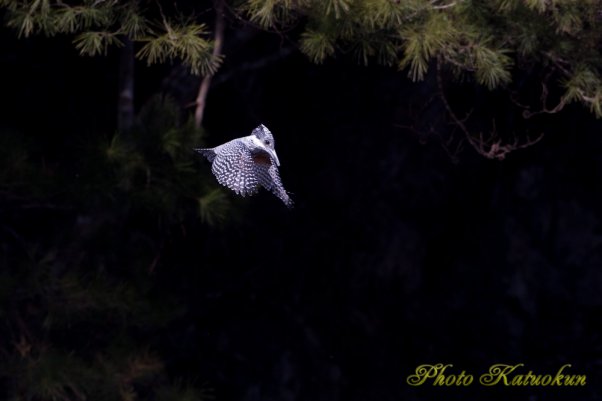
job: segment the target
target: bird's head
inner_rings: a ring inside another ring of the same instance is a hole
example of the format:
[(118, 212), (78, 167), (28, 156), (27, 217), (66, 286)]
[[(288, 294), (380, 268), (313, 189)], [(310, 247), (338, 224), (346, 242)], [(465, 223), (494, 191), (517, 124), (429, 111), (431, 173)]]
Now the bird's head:
[(251, 138), (252, 141), (255, 146), (267, 152), (274, 160), (277, 166), (280, 166), (279, 160), (276, 154), (275, 149), (275, 144), (273, 136), (269, 129), (265, 125), (261, 124), (252, 131)]

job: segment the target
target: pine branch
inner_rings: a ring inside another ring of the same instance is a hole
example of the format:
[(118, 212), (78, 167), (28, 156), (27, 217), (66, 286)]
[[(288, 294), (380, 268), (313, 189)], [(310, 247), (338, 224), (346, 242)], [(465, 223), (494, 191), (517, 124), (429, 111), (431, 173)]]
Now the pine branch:
[(103, 54), (101, 55), (107, 55), (109, 46), (114, 46), (123, 47), (123, 42), (117, 38), (115, 33), (104, 31), (88, 31), (90, 32), (85, 32), (79, 35), (74, 41), (76, 49), (80, 51), (80, 54), (92, 56)]
[(222, 189), (217, 188), (197, 199), (199, 208), (199, 215), (202, 221), (207, 224), (213, 226), (223, 222), (225, 219), (230, 205)]
[(337, 20), (338, 19), (341, 18), (350, 11), (350, 0), (325, 0), (326, 6), (326, 14), (328, 15), (333, 14)]
[(278, 24), (286, 24), (291, 21), (295, 10), (304, 6), (307, 0), (248, 0), (240, 7), (243, 12), (249, 16), (251, 22), (258, 24), (263, 29), (275, 28)]
[(309, 57), (314, 63), (319, 64), (323, 63), (326, 58), (334, 54), (335, 50), (334, 40), (322, 32), (308, 30), (302, 34), (300, 46), (301, 51)]

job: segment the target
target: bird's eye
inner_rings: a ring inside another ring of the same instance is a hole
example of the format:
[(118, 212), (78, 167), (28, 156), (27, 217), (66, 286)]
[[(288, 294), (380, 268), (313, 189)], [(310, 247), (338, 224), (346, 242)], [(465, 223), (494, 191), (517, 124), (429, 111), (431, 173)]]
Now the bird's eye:
[(270, 141), (268, 140), (266, 140), (265, 143), (266, 145), (270, 145)]

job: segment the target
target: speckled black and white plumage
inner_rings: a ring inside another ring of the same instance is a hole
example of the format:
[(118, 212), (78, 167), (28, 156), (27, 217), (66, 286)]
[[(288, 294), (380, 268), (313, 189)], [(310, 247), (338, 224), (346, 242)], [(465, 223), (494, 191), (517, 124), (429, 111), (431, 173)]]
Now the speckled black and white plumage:
[(239, 195), (245, 196), (255, 194), (261, 186), (271, 192), (284, 202), (288, 207), (292, 207), (293, 203), (283, 186), (278, 171), (279, 161), (275, 151), (275, 146), (272, 134), (263, 124), (254, 129), (251, 135), (235, 139), (214, 148), (194, 149), (207, 158), (212, 164), (212, 171), (220, 184), (229, 188)]

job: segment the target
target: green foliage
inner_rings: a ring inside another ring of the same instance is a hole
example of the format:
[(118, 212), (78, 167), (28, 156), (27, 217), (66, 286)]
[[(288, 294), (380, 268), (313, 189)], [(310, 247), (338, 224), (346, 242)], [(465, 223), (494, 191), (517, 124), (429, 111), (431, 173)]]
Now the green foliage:
[[(266, 29), (284, 30), (301, 24), (303, 28), (298, 38), (300, 48), (315, 64), (340, 54), (352, 54), (358, 62), (365, 65), (371, 62), (407, 69), (409, 78), (416, 81), (423, 80), (434, 61), (450, 70), (457, 76), (473, 76), (477, 83), (491, 89), (511, 84), (516, 66), (538, 63), (556, 72), (557, 80), (554, 85), (567, 88), (561, 102), (577, 101), (585, 105), (597, 115), (602, 106), (594, 89), (582, 87), (579, 71), (584, 64), (599, 81), (601, 61), (598, 48), (602, 35), (598, 2), (594, 0), (490, 0), (484, 1), (462, 0), (240, 0), (236, 8), (251, 21)], [(150, 11), (142, 8), (137, 1), (83, 1), (67, 3), (50, 0), (0, 0), (0, 6), (7, 9), (7, 24), (25, 37), (38, 33), (49, 35), (76, 34), (75, 45), (81, 54), (93, 55), (106, 54), (110, 48), (121, 46), (124, 36), (140, 44), (136, 56), (150, 65), (180, 58), (196, 74), (214, 74), (221, 62), (221, 57), (212, 55), (212, 45), (206, 25), (189, 16), (165, 15), (161, 8)]]
[(269, 28), (281, 24), (286, 24), (294, 20), (295, 13), (295, 9), (306, 4), (308, 2), (303, 0), (296, 2), (293, 0), (249, 0), (244, 2), (240, 7), (243, 12), (249, 15), (251, 21), (265, 28)]
[(96, 26), (106, 26), (112, 23), (115, 11), (114, 6), (118, 5), (118, 1), (97, 2), (85, 1), (77, 5), (68, 5), (64, 3), (47, 0), (2, 0), (0, 4), (8, 9), (8, 26), (17, 29), (20, 36), (28, 37), (33, 34), (42, 33), (49, 35), (54, 35), (58, 33), (71, 33), (81, 30), (86, 30)]
[(44, 34), (50, 36), (61, 34), (76, 34), (74, 41), (77, 50), (83, 55), (93, 56), (107, 53), (110, 48), (121, 46), (123, 36), (143, 45), (137, 54), (138, 58), (150, 64), (177, 59), (189, 66), (193, 74), (213, 74), (217, 69), (222, 59), (212, 55), (212, 42), (206, 38), (209, 34), (203, 24), (199, 24), (190, 19), (180, 18), (169, 20), (159, 8), (160, 19), (156, 19), (151, 11), (141, 9), (136, 1), (95, 1), (85, 0), (68, 4), (61, 1), (43, 0), (1, 0), (0, 5), (7, 9), (7, 25), (17, 30), (19, 36), (26, 37), (36, 34)]
[(123, 43), (120, 41), (115, 33), (105, 32), (85, 32), (79, 35), (74, 41), (76, 49), (82, 54), (93, 56), (101, 54), (106, 55), (110, 46), (123, 46)]
[(136, 55), (140, 58), (146, 60), (148, 64), (162, 63), (167, 60), (179, 58), (191, 67), (191, 71), (196, 74), (214, 74), (222, 60), (211, 55), (212, 44), (201, 37), (207, 33), (204, 25), (192, 24), (180, 25), (164, 22), (164, 30), (161, 34), (153, 33), (149, 38), (144, 40), (146, 43)]
[(199, 212), (202, 221), (210, 225), (216, 225), (224, 222), (228, 215), (228, 205), (226, 197), (224, 193), (221, 189), (216, 189), (198, 198)]
[(404, 56), (400, 63), (400, 68), (404, 68), (409, 65), (409, 76), (414, 80), (422, 80), (427, 72), (429, 61), (434, 57), (445, 52), (448, 57), (451, 57), (459, 52), (455, 45), (460, 34), (454, 29), (451, 21), (443, 16), (436, 15), (429, 16), (423, 25), (419, 27), (419, 31), (414, 28), (409, 28), (403, 29), (400, 33), (402, 38), (404, 38)]
[(508, 69), (512, 64), (512, 59), (506, 55), (507, 51), (503, 49), (495, 49), (489, 48), (486, 43), (475, 45), (473, 50), (474, 58), (474, 66), (476, 78), (479, 83), (486, 86), (490, 89), (492, 89), (500, 85), (511, 81), (511, 75)]
[[(136, 125), (126, 138), (118, 133), (101, 149), (121, 189), (126, 191), (143, 206), (149, 210), (165, 210), (165, 217), (169, 223), (181, 220), (183, 210), (198, 216), (205, 222), (213, 226), (223, 223), (230, 210), (231, 204), (221, 188), (216, 188), (215, 183), (208, 170), (201, 174), (195, 166), (201, 158), (191, 149), (199, 146), (202, 139), (200, 130), (195, 128), (193, 120), (189, 119), (182, 123), (178, 106), (168, 98), (157, 95), (148, 101), (141, 111)], [(197, 200), (208, 196), (214, 200), (206, 204), (202, 211), (196, 206)]]
[[(89, 400), (119, 400), (126, 401), (140, 399), (136, 388), (159, 381), (165, 376), (163, 365), (158, 357), (143, 350), (136, 350), (134, 346), (129, 350), (108, 348), (103, 352), (90, 357), (82, 357), (63, 350), (53, 349), (36, 341), (31, 342), (22, 337), (17, 346), (19, 353), (11, 359), (11, 371), (14, 375), (14, 384), (21, 394), (15, 400)], [(172, 387), (160, 387), (156, 394), (168, 394), (176, 397), (180, 390), (177, 384)], [(202, 392), (191, 386), (192, 391)]]
[[(602, 34), (598, 1), (594, 0), (484, 0), (239, 0), (234, 9), (262, 28), (283, 32), (300, 25), (299, 47), (315, 64), (340, 54), (352, 54), (358, 62), (365, 65), (371, 62), (407, 69), (409, 78), (416, 81), (423, 80), (434, 62), (451, 71), (454, 76), (473, 77), (477, 83), (491, 89), (502, 87), (512, 83), (514, 71), (521, 66), (538, 64), (552, 71), (557, 81), (543, 83), (567, 88), (560, 102), (576, 101), (585, 105), (595, 113), (602, 108), (595, 89), (580, 87), (579, 71), (585, 64), (592, 75), (599, 77), (602, 63), (598, 49)], [(68, 3), (52, 0), (0, 0), (0, 5), (7, 10), (7, 24), (24, 37), (39, 33), (48, 35), (75, 34), (75, 45), (81, 54), (91, 55), (106, 54), (110, 48), (121, 46), (125, 37), (140, 44), (136, 56), (148, 64), (161, 63), (175, 59), (181, 60), (196, 74), (214, 74), (221, 63), (221, 57), (212, 55), (213, 42), (208, 38), (211, 33), (193, 12), (203, 13), (213, 4), (201, 2), (190, 15), (183, 16), (178, 12), (164, 13), (160, 6), (144, 8), (136, 1), (100, 1), (84, 0)]]
[[(599, 99), (597, 85), (602, 64), (598, 45), (602, 39), (599, 3), (594, 0), (490, 0), (486, 1), (454, 0), (335, 0), (321, 1), (247, 0), (238, 8), (253, 21), (268, 29), (280, 30), (298, 23), (304, 27), (299, 37), (300, 48), (314, 63), (323, 63), (328, 57), (352, 53), (359, 63), (376, 62), (387, 65), (395, 65), (408, 70), (408, 76), (415, 81), (424, 79), (430, 67), (436, 63), (462, 77), (472, 76), (477, 83), (491, 89), (502, 87), (511, 83), (517, 66), (538, 64), (550, 70), (558, 80), (544, 83), (567, 88), (560, 102), (577, 101), (585, 105), (598, 116), (602, 105)], [(587, 65), (589, 78), (582, 74), (583, 65)]]
[(335, 52), (334, 41), (322, 32), (312, 31), (308, 30), (302, 34), (300, 46), (301, 50), (315, 63), (322, 63), (328, 56), (332, 56)]
[(326, 15), (334, 15), (337, 19), (345, 16), (350, 10), (350, 0), (326, 0), (324, 1), (326, 8)]
[(566, 90), (564, 95), (562, 101), (567, 103), (575, 101), (579, 101), (587, 104), (591, 112), (592, 112), (598, 117), (602, 117), (602, 86), (599, 74), (591, 69), (584, 66), (581, 66), (578, 70), (573, 73), (564, 83)]
[[(137, 329), (151, 332), (180, 316), (182, 309), (168, 299), (157, 299), (155, 285), (151, 275), (138, 271), (135, 264), (120, 267), (137, 274), (134, 280), (116, 279), (118, 275), (109, 273), (102, 264), (71, 261), (68, 271), (54, 252), (44, 254), (32, 253), (29, 262), (14, 260), (3, 268), (3, 276), (12, 271), (19, 277), (7, 283), (0, 275), (0, 299), (9, 302), (12, 310), (5, 315), (2, 328), (5, 337), (0, 338), (0, 347), (3, 351), (3, 363), (0, 369), (0, 376), (5, 386), (3, 394), (14, 400), (120, 400), (124, 401), (161, 398), (170, 399), (193, 394), (199, 399), (211, 399), (203, 395), (211, 395), (207, 388), (190, 385), (183, 389), (178, 380), (170, 384), (160, 356), (148, 350), (147, 346), (140, 343), (140, 336), (133, 336)], [(112, 245), (118, 249), (128, 245), (114, 241)], [(69, 242), (73, 247), (78, 241), (72, 238)], [(85, 333), (85, 337), (78, 338), (77, 332)], [(96, 270), (97, 274), (91, 274), (89, 270)]]
[[(27, 344), (31, 348), (22, 348), (23, 355), (17, 363), (16, 374), (21, 373), (22, 385), (25, 392), (25, 399), (47, 399), (51, 400), (58, 399), (85, 399), (81, 385), (89, 371), (86, 365), (81, 359), (71, 355), (62, 354), (54, 350), (38, 350)], [(19, 346), (26, 347), (25, 341)], [(32, 355), (35, 351), (36, 355)]]
[[(88, 140), (61, 154), (60, 162), (70, 164), (70, 157), (77, 157), (81, 179), (76, 181), (36, 158), (36, 144), (17, 132), (3, 132), (0, 138), (0, 207), (11, 220), (0, 223), (1, 250), (0, 255), (0, 346), (3, 362), (0, 366), (0, 380), (3, 384), (3, 395), (12, 400), (119, 401), (146, 400), (211, 400), (213, 394), (206, 386), (171, 378), (165, 367), (166, 356), (153, 351), (154, 340), (171, 321), (182, 318), (187, 308), (173, 293), (164, 293), (163, 284), (154, 274), (169, 267), (161, 263), (161, 252), (166, 242), (177, 240), (184, 227), (191, 225), (221, 226), (230, 221), (232, 207), (228, 197), (216, 184), (208, 169), (194, 168), (201, 159), (191, 149), (202, 145), (202, 132), (187, 120), (182, 121), (178, 107), (171, 100), (156, 96), (141, 109), (134, 128), (127, 134), (118, 133), (103, 141)], [(59, 213), (61, 223), (29, 234), (25, 229), (31, 214), (40, 209), (47, 211), (43, 216)]]

